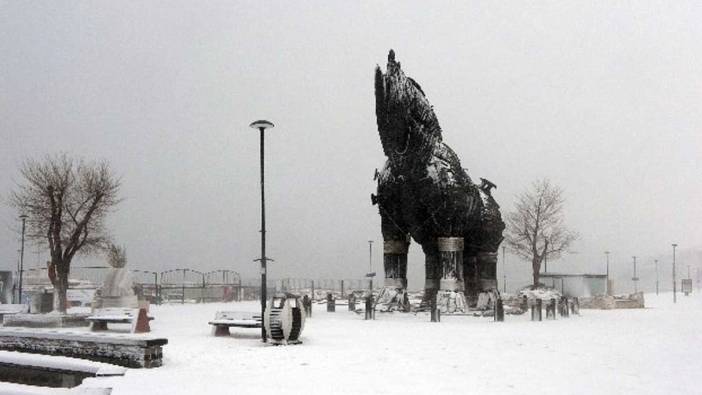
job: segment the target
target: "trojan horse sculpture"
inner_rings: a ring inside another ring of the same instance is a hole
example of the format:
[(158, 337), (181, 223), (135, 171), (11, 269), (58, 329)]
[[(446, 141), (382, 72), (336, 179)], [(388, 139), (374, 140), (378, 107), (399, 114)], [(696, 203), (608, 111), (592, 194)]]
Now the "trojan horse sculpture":
[(384, 167), (379, 173), (376, 169), (377, 194), (370, 197), (379, 207), (384, 245), (385, 283), (377, 302), (385, 309), (409, 310), (409, 303), (406, 290), (407, 254), (411, 238), (420, 244), (425, 255), (425, 293), (423, 303), (435, 303), (442, 312), (464, 311), (469, 303), (475, 303), (480, 292), (496, 292), (496, 251), (503, 238), (504, 223), (501, 218), (499, 206), (491, 196), (491, 189), (496, 186), (483, 178), (480, 186), (476, 186), (461, 166), (458, 156), (442, 140), (442, 130), (430, 104), (419, 84), (404, 74), (391, 49), (385, 74), (376, 66), (375, 75), (376, 117), (382, 146), (387, 159)]

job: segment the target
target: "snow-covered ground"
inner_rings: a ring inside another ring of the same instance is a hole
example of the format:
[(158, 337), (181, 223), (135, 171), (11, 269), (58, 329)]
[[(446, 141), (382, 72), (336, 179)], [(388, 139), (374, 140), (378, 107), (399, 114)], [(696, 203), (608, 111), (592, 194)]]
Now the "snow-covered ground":
[(218, 310), (257, 311), (257, 302), (152, 306), (152, 334), (167, 337), (170, 343), (164, 347), (164, 367), (152, 369), (130, 369), (124, 377), (87, 379), (83, 385), (113, 386), (115, 394), (188, 394), (211, 393), (254, 394), (408, 394), (431, 393), (516, 394), (701, 394), (702, 386), (698, 376), (702, 368), (702, 297), (698, 294), (687, 297), (679, 295), (677, 305), (672, 304), (672, 293), (646, 296), (647, 309), (606, 311), (582, 310), (582, 315), (554, 321), (530, 322), (527, 315), (506, 317), (506, 322), (498, 323), (489, 318), (461, 317), (442, 317), (442, 323), (431, 323), (425, 314), (378, 313), (376, 321), (364, 321), (361, 316), (338, 308), (336, 313), (327, 313), (318, 305), (303, 334), (303, 346), (272, 346), (261, 343), (257, 329), (233, 329), (230, 338), (213, 337), (207, 323)]

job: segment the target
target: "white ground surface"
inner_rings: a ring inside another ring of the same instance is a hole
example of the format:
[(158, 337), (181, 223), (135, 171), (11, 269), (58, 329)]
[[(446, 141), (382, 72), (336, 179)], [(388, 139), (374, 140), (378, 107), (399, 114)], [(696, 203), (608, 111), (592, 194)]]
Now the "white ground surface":
[(583, 310), (581, 316), (554, 321), (530, 322), (527, 316), (507, 316), (507, 322), (497, 323), (488, 318), (444, 317), (442, 323), (430, 323), (427, 316), (396, 313), (377, 315), (377, 321), (364, 321), (361, 316), (339, 309), (334, 313), (327, 313), (318, 305), (303, 334), (303, 346), (272, 346), (261, 344), (257, 329), (233, 329), (229, 338), (212, 337), (208, 323), (219, 309), (256, 311), (258, 304), (252, 303), (153, 306), (152, 334), (167, 337), (170, 343), (164, 348), (164, 366), (156, 369), (130, 369), (124, 377), (87, 379), (83, 386), (112, 386), (115, 394), (189, 394), (212, 393), (251, 394), (416, 394), (420, 393), (465, 394), (701, 394), (702, 350), (702, 298), (699, 294), (686, 297), (679, 295), (677, 304), (672, 304), (672, 294), (646, 294), (647, 309), (609, 311)]

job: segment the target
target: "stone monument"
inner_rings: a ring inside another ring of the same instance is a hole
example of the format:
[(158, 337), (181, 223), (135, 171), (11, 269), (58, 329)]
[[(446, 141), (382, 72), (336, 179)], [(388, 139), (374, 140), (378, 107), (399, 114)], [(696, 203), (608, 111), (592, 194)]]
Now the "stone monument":
[(479, 186), (473, 182), (461, 165), (458, 157), (450, 147), (442, 142), (442, 131), (432, 107), (419, 84), (405, 75), (393, 51), (389, 51), (386, 73), (376, 66), (375, 75), (376, 117), (382, 148), (388, 159), (381, 171), (376, 170), (377, 193), (371, 196), (372, 203), (378, 205), (381, 218), (381, 228), (384, 241), (384, 258), (385, 284), (378, 298), (382, 310), (409, 310), (407, 291), (407, 255), (411, 238), (420, 244), (425, 255), (425, 292), (423, 304), (428, 305), (432, 298), (436, 298), (437, 307), (444, 313), (464, 311), (469, 303), (475, 304), (480, 292), (497, 292), (496, 279), (497, 250), (503, 238), (502, 233), (505, 227), (498, 205), (491, 195), (491, 190), (496, 185), (483, 178)]
[(134, 290), (135, 281), (129, 270), (125, 268), (126, 264), (126, 252), (124, 248), (119, 246), (111, 245), (108, 250), (108, 262), (111, 267), (108, 271), (105, 277), (102, 285), (96, 292), (93, 304), (93, 309), (100, 308), (122, 307), (131, 308), (139, 308), (138, 298)]

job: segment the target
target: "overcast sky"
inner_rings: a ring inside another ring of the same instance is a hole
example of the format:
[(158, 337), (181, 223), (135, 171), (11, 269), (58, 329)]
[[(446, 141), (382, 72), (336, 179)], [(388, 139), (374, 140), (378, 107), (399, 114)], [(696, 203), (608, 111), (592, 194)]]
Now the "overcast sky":
[[(90, 159), (107, 159), (123, 181), (123, 201), (109, 221), (117, 242), (127, 246), (129, 267), (154, 270), (182, 267), (237, 270), (247, 277), (256, 276), (260, 222), (258, 136), (247, 124), (262, 117), (275, 123), (266, 140), (268, 255), (276, 260), (269, 271), (271, 277), (358, 278), (368, 270), (368, 240), (375, 240), (374, 269), (382, 272), (380, 218), (369, 197), (375, 190), (373, 171), (384, 163), (374, 115), (373, 71), (376, 63), (384, 67), (388, 49), (393, 48), (406, 73), (420, 83), (435, 108), (447, 143), (457, 152), (472, 178), (486, 177), (498, 185), (495, 196), (505, 212), (512, 209), (515, 196), (536, 179), (547, 177), (565, 190), (567, 223), (582, 235), (569, 254), (548, 269), (569, 272), (604, 272), (604, 250), (612, 251), (613, 272), (623, 278), (631, 276), (631, 255), (640, 256), (640, 270), (652, 273), (654, 256), (670, 261), (672, 241), (679, 243), (688, 263), (699, 264), (690, 250), (702, 247), (702, 135), (702, 4), (698, 2), (452, 2), (312, 2), (0, 1), (0, 195), (5, 199), (17, 180), (21, 160), (63, 151)], [(12, 231), (18, 214), (4, 204), (0, 208), (0, 269), (11, 270), (17, 263), (18, 235)], [(409, 268), (411, 289), (423, 286), (424, 266), (420, 247), (413, 243)], [(528, 265), (507, 254), (507, 271), (513, 283), (528, 284)], [(28, 247), (27, 262), (31, 268), (47, 256)], [(79, 261), (99, 264), (101, 256)]]

